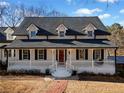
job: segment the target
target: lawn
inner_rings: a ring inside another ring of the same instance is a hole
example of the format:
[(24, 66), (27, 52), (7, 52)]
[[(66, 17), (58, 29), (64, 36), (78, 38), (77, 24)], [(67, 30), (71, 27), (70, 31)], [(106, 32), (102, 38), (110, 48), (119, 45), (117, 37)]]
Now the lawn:
[[(0, 93), (45, 93), (46, 90), (49, 89), (49, 86), (54, 80), (41, 76), (33, 76), (29, 75), (19, 76), (14, 76), (9, 75), (5, 76), (1, 76), (0, 79)], [(93, 80), (87, 76), (84, 78), (84, 77), (82, 78), (83, 77), (79, 78), (83, 80), (68, 80), (68, 85), (64, 93), (124, 93), (124, 83), (112, 82), (104, 81), (103, 82), (101, 77), (101, 82), (99, 79), (98, 81), (94, 78), (96, 78), (96, 75), (93, 79)], [(89, 79), (86, 80), (85, 78), (87, 77), (90, 79), (88, 80)], [(106, 77), (106, 79), (112, 79), (107, 77)], [(105, 80), (105, 75), (104, 78)], [(115, 79), (117, 79), (116, 77)]]
[(49, 80), (45, 80), (41, 77), (37, 76), (22, 76), (24, 77), (18, 76), (13, 76), (15, 77), (10, 76), (6, 77), (7, 76), (3, 76), (1, 77), (0, 86), (0, 93), (45, 93), (46, 89), (47, 91), (48, 85), (53, 81)]

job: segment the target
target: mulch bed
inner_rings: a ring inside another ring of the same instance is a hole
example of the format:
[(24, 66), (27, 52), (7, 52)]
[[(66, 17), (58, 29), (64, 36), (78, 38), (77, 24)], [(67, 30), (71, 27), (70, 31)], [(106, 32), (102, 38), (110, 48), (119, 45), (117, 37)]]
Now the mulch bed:
[(107, 82), (111, 82), (120, 83), (124, 83), (124, 77), (122, 77), (118, 75), (95, 75), (91, 74), (93, 75), (88, 74), (84, 74), (86, 75), (82, 74), (77, 75), (79, 76), (79, 80), (81, 80), (86, 81), (84, 80), (89, 81), (94, 81)]

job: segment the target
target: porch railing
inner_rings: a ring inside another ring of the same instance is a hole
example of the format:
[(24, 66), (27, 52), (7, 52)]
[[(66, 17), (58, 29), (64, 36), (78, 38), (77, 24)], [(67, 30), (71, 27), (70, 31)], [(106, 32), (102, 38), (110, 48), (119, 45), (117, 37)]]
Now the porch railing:
[(51, 64), (52, 66), (52, 62), (50, 61), (29, 61), (31, 60), (27, 61), (23, 60), (25, 61), (9, 61), (8, 63), (8, 67), (21, 67), (19, 68), (24, 67), (28, 67), (32, 68), (35, 67), (39, 68), (44, 67), (48, 68)]
[(106, 60), (102, 61), (76, 61), (78, 62), (72, 61), (71, 64), (73, 66), (75, 67), (72, 67), (76, 70), (81, 67), (88, 68), (88, 67), (91, 68), (100, 68), (113, 67), (115, 66), (115, 62), (112, 60)]

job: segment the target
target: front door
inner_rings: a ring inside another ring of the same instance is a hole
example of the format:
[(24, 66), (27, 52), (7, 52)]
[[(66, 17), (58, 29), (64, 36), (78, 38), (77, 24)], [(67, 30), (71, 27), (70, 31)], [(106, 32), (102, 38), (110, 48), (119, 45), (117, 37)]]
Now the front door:
[(64, 64), (65, 58), (65, 54), (64, 56), (65, 52), (64, 50), (59, 50), (59, 60), (60, 64)]

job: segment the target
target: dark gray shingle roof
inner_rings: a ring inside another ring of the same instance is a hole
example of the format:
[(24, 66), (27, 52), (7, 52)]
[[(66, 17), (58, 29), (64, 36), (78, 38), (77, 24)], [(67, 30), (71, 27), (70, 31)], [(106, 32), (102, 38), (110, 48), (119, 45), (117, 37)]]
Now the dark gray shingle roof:
[(104, 35), (108, 34), (110, 33), (106, 32), (107, 30), (105, 26), (103, 24), (98, 17), (26, 17), (17, 29), (14, 34), (15, 35), (28, 35), (28, 31), (26, 29), (32, 24), (36, 25), (39, 28), (38, 35), (57, 35), (57, 33), (56, 29), (60, 24), (64, 24), (64, 26), (66, 26), (68, 28), (67, 33), (67, 35), (81, 35), (85, 33), (82, 30), (90, 23), (94, 25), (98, 30), (99, 32), (96, 33), (100, 33), (100, 32)]
[(7, 28), (8, 27), (0, 27), (0, 41), (5, 40), (6, 40), (6, 36), (4, 32)]
[(107, 40), (101, 39), (100, 40), (90, 39), (74, 40), (68, 39), (64, 40), (66, 39), (62, 39), (54, 40), (55, 39), (51, 40), (38, 40), (34, 39), (36, 40), (14, 40), (11, 44), (6, 47), (7, 48), (62, 48), (60, 47), (67, 48), (77, 48), (75, 47), (82, 48), (90, 48), (88, 47), (93, 48), (107, 48), (110, 47), (108, 48), (118, 47), (114, 45), (114, 44)]

